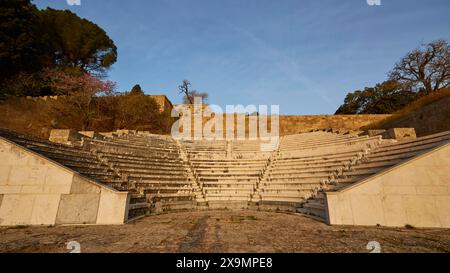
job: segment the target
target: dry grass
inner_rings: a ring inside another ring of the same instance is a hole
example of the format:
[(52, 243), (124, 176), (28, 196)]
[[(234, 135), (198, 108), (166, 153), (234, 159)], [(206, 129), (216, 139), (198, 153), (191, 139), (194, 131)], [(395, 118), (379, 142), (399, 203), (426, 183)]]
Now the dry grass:
[(450, 96), (450, 88), (446, 88), (438, 91), (434, 93), (420, 98), (414, 101), (405, 107), (395, 112), (390, 116), (382, 120), (360, 128), (363, 130), (376, 129), (382, 128), (382, 126), (399, 119), (411, 113), (432, 103), (440, 100), (446, 97)]

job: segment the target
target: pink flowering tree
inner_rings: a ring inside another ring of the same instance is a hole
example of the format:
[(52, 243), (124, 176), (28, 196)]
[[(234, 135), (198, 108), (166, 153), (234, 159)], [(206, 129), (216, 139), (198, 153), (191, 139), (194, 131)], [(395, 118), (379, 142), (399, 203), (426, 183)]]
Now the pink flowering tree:
[(76, 111), (81, 118), (81, 129), (84, 130), (90, 125), (96, 112), (95, 110), (94, 103), (96, 97), (113, 95), (115, 90), (116, 84), (111, 81), (104, 81), (89, 74), (84, 72), (80, 74), (72, 75), (59, 71), (48, 71), (47, 76), (49, 80), (51, 88), (60, 96), (64, 96), (64, 101), (68, 103), (69, 109), (71, 111)]

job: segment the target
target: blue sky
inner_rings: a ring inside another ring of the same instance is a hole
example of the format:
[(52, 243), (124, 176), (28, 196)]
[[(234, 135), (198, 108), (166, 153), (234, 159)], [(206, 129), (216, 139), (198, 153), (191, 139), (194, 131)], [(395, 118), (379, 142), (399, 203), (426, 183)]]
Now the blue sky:
[(119, 91), (129, 90), (137, 82), (148, 94), (166, 94), (172, 102), (178, 103), (182, 100), (176, 88), (183, 79), (188, 79), (196, 90), (210, 93), (210, 103), (222, 105), (231, 104), (279, 104), (281, 114), (333, 114), (343, 101), (347, 92), (373, 85), (386, 79), (386, 74), (401, 57), (421, 43), (441, 38), (450, 40), (450, 0), (381, 0), (381, 6), (369, 6), (365, 0), (142, 0), (81, 0), (81, 6), (69, 6), (66, 0), (33, 0), (39, 8), (51, 7), (61, 9), (69, 9), (101, 26), (115, 42), (118, 48), (118, 60), (109, 73), (110, 79), (117, 82)]

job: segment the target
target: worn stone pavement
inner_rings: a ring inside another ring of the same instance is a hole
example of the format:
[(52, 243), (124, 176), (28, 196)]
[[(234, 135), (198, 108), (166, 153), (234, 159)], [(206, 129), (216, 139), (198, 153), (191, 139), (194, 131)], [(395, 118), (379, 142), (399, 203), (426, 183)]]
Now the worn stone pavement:
[(67, 243), (71, 241), (80, 242), (81, 252), (369, 252), (366, 247), (369, 241), (378, 241), (382, 252), (450, 252), (450, 229), (433, 229), (329, 226), (300, 215), (252, 211), (224, 211), (205, 211), (173, 213), (150, 216), (122, 226), (65, 226), (43, 227), (0, 227), (0, 252), (68, 252)]

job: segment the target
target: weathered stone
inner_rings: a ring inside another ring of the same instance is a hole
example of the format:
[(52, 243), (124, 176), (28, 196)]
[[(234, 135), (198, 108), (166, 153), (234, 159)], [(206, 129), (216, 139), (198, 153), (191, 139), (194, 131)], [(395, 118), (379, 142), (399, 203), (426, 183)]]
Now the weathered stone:
[(78, 141), (81, 140), (81, 136), (77, 131), (70, 129), (53, 129), (52, 131), (51, 129), (49, 140), (56, 143), (66, 144), (70, 144), (74, 142), (74, 141)]
[(415, 130), (414, 128), (391, 128), (382, 134), (384, 139), (395, 139), (400, 141), (403, 140), (409, 140), (416, 139), (416, 135)]
[(61, 195), (61, 199), (56, 219), (56, 224), (95, 224), (96, 222), (100, 197), (99, 194), (70, 194), (68, 195)]
[(384, 129), (378, 129), (376, 130), (368, 130), (368, 135), (369, 137), (374, 136), (381, 135), (387, 131)]

